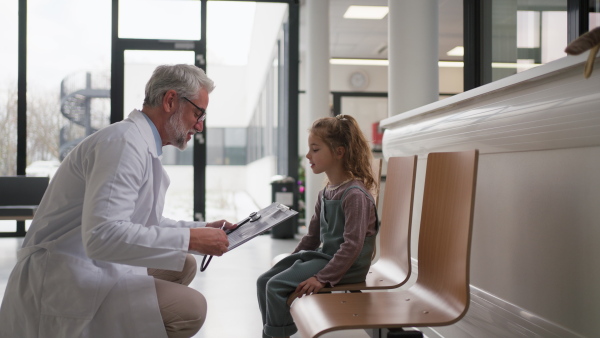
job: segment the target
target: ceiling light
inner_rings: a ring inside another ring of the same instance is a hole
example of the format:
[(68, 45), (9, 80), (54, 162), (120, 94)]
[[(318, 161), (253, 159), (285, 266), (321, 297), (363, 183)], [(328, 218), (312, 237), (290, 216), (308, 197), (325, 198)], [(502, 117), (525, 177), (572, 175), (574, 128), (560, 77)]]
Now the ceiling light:
[[(389, 64), (388, 59), (352, 59), (332, 58), (330, 60), (330, 64), (339, 65), (350, 65), (373, 66), (388, 66)], [(463, 62), (455, 61), (439, 61), (438, 64), (439, 67), (445, 67), (458, 68), (463, 67)]]
[(464, 56), (464, 47), (462, 46), (457, 46), (455, 47), (446, 53), (449, 56)]
[(451, 68), (462, 68), (464, 67), (464, 63), (461, 61), (438, 61), (438, 67)]
[(388, 60), (386, 59), (349, 59), (334, 58), (330, 59), (330, 64), (341, 65), (361, 65), (382, 66), (388, 66)]
[[(330, 64), (335, 65), (350, 65), (373, 66), (388, 66), (390, 62), (386, 59), (356, 59), (334, 58), (330, 58)], [(492, 62), (492, 68), (502, 68), (525, 69), (533, 68), (541, 65), (542, 64), (524, 63), (502, 63)], [(438, 61), (438, 67), (449, 68), (463, 68), (465, 64), (461, 61)]]
[(502, 63), (492, 62), (492, 68), (519, 69), (527, 69), (534, 68), (541, 65), (543, 64), (527, 63)]
[(352, 5), (348, 7), (348, 8), (343, 17), (347, 19), (383, 19), (387, 15), (388, 11), (388, 6), (360, 6)]

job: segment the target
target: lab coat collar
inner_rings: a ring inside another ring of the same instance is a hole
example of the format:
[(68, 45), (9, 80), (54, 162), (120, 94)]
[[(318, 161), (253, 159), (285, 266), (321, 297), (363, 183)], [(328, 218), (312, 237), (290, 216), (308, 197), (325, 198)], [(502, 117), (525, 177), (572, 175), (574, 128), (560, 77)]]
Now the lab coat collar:
[(131, 120), (137, 126), (144, 140), (148, 146), (150, 152), (154, 158), (159, 158), (159, 154), (157, 153), (157, 149), (153, 133), (151, 128), (146, 119), (141, 111), (135, 109), (129, 114), (128, 119)]
[(154, 138), (156, 145), (157, 152), (159, 157), (162, 155), (162, 141), (158, 131), (155, 125), (149, 117), (142, 111), (141, 111), (143, 116), (144, 116), (148, 123), (151, 128)]

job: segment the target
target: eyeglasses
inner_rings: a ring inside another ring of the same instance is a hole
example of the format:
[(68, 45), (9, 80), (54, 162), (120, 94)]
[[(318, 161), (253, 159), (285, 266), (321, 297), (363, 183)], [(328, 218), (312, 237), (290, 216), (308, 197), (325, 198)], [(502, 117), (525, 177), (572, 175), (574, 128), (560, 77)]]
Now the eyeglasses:
[(197, 123), (205, 120), (206, 118), (206, 112), (204, 108), (199, 107), (186, 97), (181, 97), (191, 104), (201, 112), (201, 114), (199, 117), (195, 112), (194, 114), (197, 118)]

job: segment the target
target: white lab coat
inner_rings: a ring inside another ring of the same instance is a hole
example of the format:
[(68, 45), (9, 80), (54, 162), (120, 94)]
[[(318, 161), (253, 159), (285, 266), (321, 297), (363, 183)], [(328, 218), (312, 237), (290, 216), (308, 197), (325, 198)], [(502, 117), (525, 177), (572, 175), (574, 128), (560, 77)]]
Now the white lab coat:
[(150, 126), (141, 112), (134, 110), (126, 120), (109, 126), (88, 137), (67, 156), (53, 178), (41, 202), (18, 256), (18, 261), (9, 279), (0, 311), (0, 337), (126, 337), (165, 338), (166, 333), (159, 310), (153, 278), (147, 275), (147, 267), (182, 271), (189, 244), (189, 228), (205, 226), (205, 223), (176, 221), (162, 217), (165, 193), (170, 181), (157, 155), (156, 145)]

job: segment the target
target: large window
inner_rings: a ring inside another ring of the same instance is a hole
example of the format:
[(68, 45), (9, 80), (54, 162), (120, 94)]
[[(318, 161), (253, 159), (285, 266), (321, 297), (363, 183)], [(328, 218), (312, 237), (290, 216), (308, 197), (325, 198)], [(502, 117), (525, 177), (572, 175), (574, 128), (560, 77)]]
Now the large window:
[(600, 27), (600, 0), (590, 0), (590, 4), (589, 23), (589, 30), (591, 30), (597, 27)]
[[(270, 178), (277, 173), (296, 175), (286, 171), (297, 166), (288, 162), (287, 154), (296, 144), (294, 130), (288, 130), (289, 114), (293, 122), (297, 117), (297, 98), (287, 96), (288, 90), (297, 93), (297, 71), (298, 5), (293, 5), (294, 26), (289, 28), (289, 4), (266, 1), (209, 1), (210, 11), (205, 11), (205, 1), (140, 0), (96, 1), (62, 0), (3, 1), (0, 5), (0, 28), (4, 32), (0, 37), (0, 114), (0, 175), (15, 175), (22, 172), (32, 175), (52, 176), (60, 162), (83, 138), (127, 115), (134, 108), (141, 108), (143, 86), (156, 63), (188, 63), (207, 68), (207, 74), (216, 81), (218, 89), (213, 92), (206, 125), (209, 149), (221, 152), (207, 170), (202, 158), (206, 153), (194, 146), (183, 152), (165, 147), (163, 160), (172, 177), (171, 191), (177, 198), (168, 195), (165, 213), (167, 217), (204, 219), (221, 217), (234, 220), (242, 208), (226, 203), (222, 209), (221, 195), (215, 194), (216, 204), (197, 197), (211, 194), (212, 189), (226, 192), (230, 189), (257, 192), (250, 199), (262, 206), (270, 200)], [(260, 130), (259, 142), (248, 142), (254, 127)], [(197, 134), (193, 144), (206, 145), (205, 134)], [(206, 218), (203, 206), (210, 207), (217, 205)], [(26, 18), (26, 27), (19, 26), (19, 17)], [(203, 23), (203, 16), (210, 12), (210, 22)], [(20, 36), (27, 48), (19, 49)], [(114, 22), (113, 13), (119, 13), (118, 22)], [(204, 41), (211, 41), (208, 52)], [(293, 56), (284, 53), (294, 48)], [(113, 24), (117, 24), (118, 31), (113, 32)], [(208, 30), (213, 32), (204, 40)], [(287, 41), (290, 34), (294, 42)]]
[[(0, 73), (0, 112), (0, 175), (16, 175), (16, 170), (17, 128), (17, 85), (18, 53), (18, 20), (18, 1), (4, 1), (0, 3), (0, 31), (4, 32), (0, 36)], [(7, 34), (7, 32), (16, 32), (13, 34)]]
[[(17, 174), (17, 106), (18, 52), (18, 34), (6, 34), (4, 33), (0, 35), (0, 45), (3, 46), (0, 50), (0, 79), (0, 176)], [(15, 1), (5, 1), (0, 3), (0, 31), (5, 32), (17, 32), (18, 22), (18, 3)], [(0, 221), (0, 232), (14, 232), (16, 227), (16, 222), (12, 221)]]
[(175, 2), (171, 0), (119, 0), (119, 30), (118, 34), (120, 38), (151, 39), (174, 40), (201, 40), (200, 1), (179, 1)]
[(491, 37), (491, 77), (492, 81), (500, 79), (565, 56), (564, 49), (568, 43), (567, 36), (567, 0), (491, 0)]
[[(99, 1), (58, 0), (50, 2), (41, 0), (28, 0), (27, 49), (27, 166), (46, 166), (50, 168), (64, 158), (73, 147), (88, 135), (109, 124), (110, 104), (111, 2)], [(38, 171), (34, 175), (47, 175)]]

